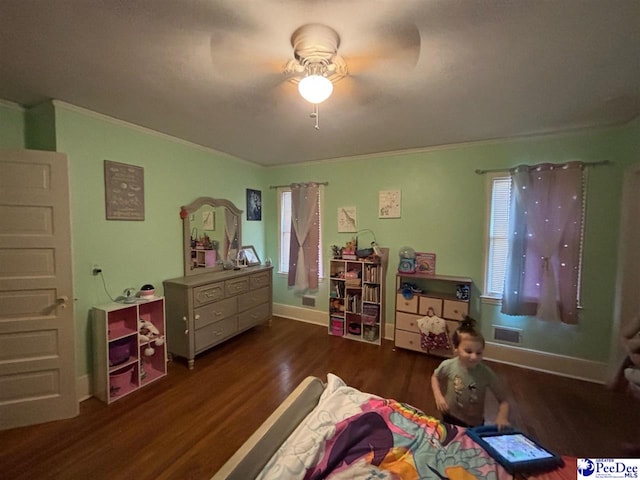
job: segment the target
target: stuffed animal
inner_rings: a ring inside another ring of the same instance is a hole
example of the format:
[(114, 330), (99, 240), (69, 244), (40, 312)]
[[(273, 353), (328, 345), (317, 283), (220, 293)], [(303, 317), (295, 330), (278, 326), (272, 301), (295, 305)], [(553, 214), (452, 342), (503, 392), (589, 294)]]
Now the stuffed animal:
[(160, 339), (160, 332), (152, 322), (140, 318), (138, 323), (140, 340), (144, 342), (148, 342), (156, 339)]
[(343, 254), (355, 254), (355, 241), (348, 241), (342, 251)]

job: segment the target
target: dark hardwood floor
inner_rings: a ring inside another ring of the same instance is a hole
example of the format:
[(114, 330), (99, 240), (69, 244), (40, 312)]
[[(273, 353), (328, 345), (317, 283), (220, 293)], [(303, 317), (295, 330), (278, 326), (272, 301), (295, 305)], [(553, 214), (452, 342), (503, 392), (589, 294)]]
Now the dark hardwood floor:
[[(192, 372), (179, 360), (169, 364), (168, 376), (108, 406), (93, 398), (82, 402), (80, 415), (72, 419), (0, 432), (0, 479), (7, 479), (184, 479), (207, 479), (217, 470), (295, 387), (305, 376), (314, 375), (325, 379), (328, 372), (338, 375), (347, 383), (362, 390), (411, 404), (429, 414), (437, 415), (429, 385), (430, 374), (441, 359), (397, 349), (388, 341), (379, 347), (327, 335), (326, 328), (275, 317), (272, 326), (260, 326), (198, 357)], [(622, 393), (609, 390), (603, 386), (500, 364), (490, 363), (508, 384), (512, 403), (511, 417), (513, 423), (558, 453), (580, 457), (628, 457), (624, 443), (640, 441), (640, 404)]]

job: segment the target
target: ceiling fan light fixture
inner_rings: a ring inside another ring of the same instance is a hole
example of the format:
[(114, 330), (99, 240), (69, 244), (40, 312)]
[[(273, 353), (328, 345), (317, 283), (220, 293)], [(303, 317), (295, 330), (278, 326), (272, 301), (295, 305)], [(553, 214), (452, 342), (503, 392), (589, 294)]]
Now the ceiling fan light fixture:
[(316, 74), (312, 74), (302, 78), (298, 84), (298, 89), (301, 96), (310, 103), (317, 104), (321, 103), (331, 96), (333, 89), (333, 84), (329, 79), (324, 76)]

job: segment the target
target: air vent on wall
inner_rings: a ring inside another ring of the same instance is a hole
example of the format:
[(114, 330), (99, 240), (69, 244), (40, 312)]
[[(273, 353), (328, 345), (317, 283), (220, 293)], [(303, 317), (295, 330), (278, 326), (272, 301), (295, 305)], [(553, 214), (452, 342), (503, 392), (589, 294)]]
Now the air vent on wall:
[(316, 297), (306, 295), (302, 297), (302, 305), (304, 306), (315, 307), (316, 303)]
[(518, 344), (522, 343), (522, 330), (518, 329), (500, 326), (493, 325), (493, 339), (497, 341)]

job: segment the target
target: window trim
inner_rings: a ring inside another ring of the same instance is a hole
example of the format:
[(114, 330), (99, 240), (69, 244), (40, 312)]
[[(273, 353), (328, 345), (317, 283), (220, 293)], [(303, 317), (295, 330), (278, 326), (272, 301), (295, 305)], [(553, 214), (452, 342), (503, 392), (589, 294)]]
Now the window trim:
[(490, 270), (490, 249), (491, 245), (490, 238), (491, 233), (492, 209), (493, 183), (496, 178), (501, 178), (510, 177), (508, 169), (503, 171), (494, 171), (485, 173), (485, 209), (483, 245), (484, 257), (483, 284), (482, 294), (480, 296), (484, 303), (500, 305), (502, 302), (502, 295), (491, 294), (486, 291), (489, 283), (488, 278)]

